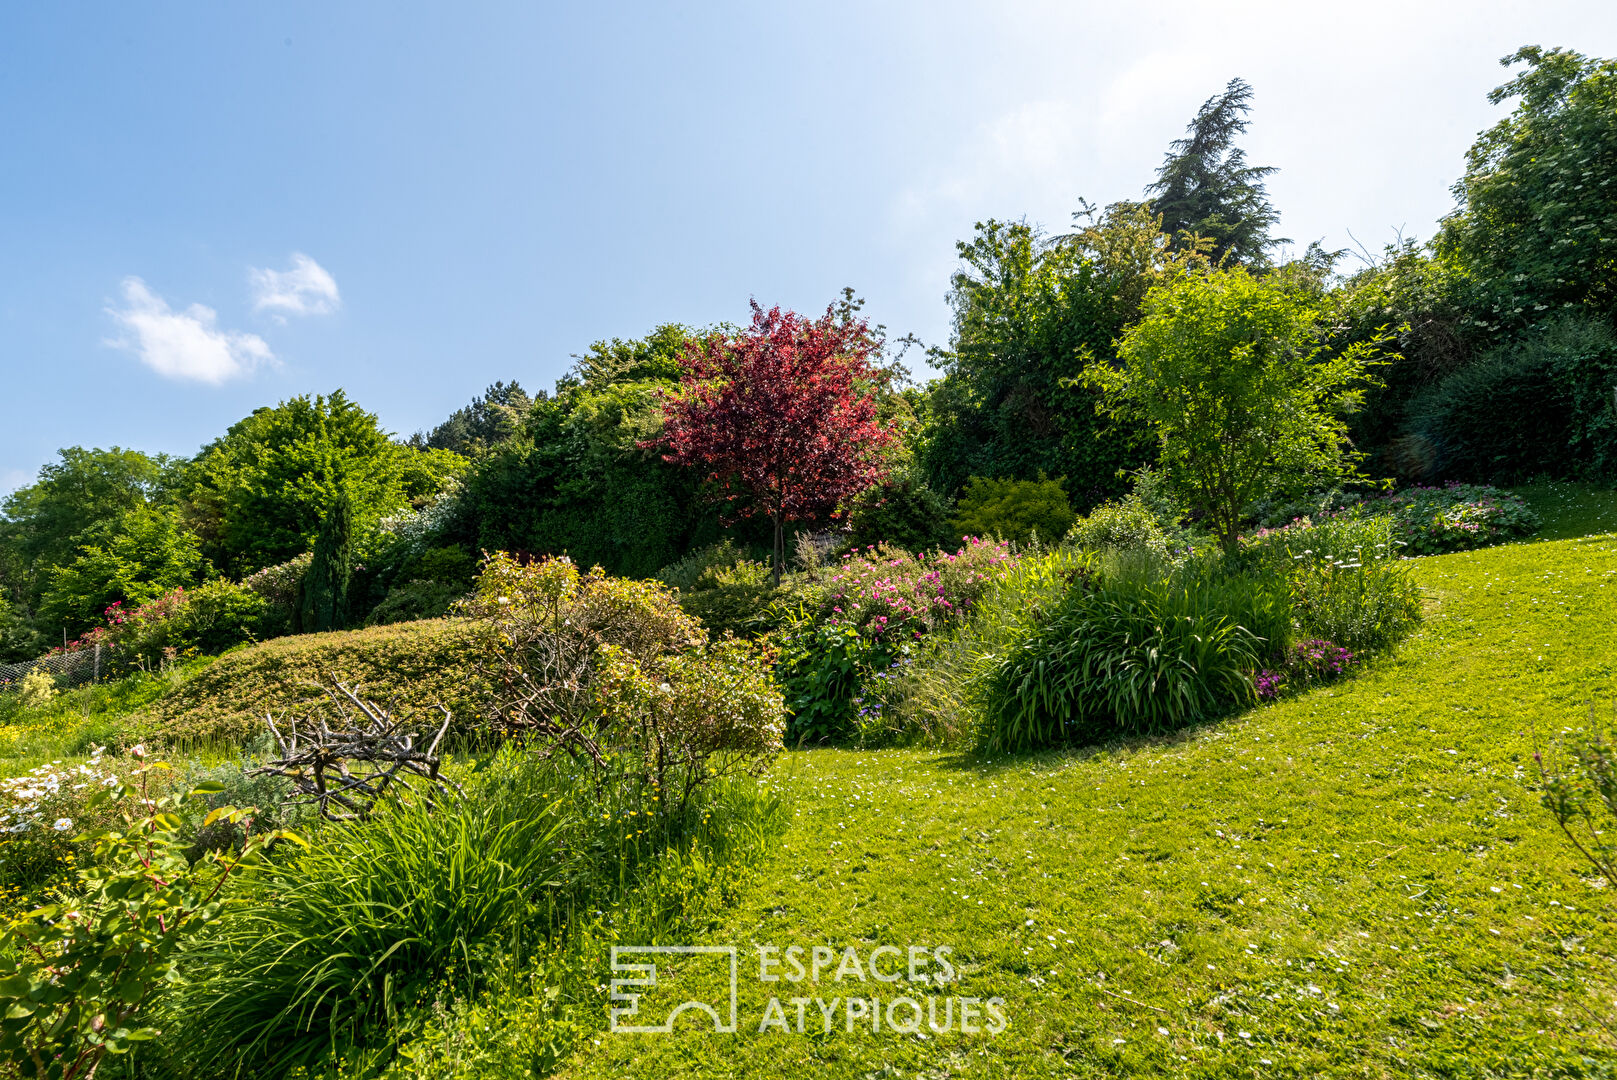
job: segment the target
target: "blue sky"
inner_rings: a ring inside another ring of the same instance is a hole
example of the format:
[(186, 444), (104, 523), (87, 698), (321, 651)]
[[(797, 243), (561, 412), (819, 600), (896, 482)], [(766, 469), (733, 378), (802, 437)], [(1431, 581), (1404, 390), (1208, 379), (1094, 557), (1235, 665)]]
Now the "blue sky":
[(1617, 7), (1607, 0), (1311, 3), (953, 3), (554, 5), (528, 3), (10, 4), (0, 19), (0, 131), (8, 161), (0, 181), (0, 492), (28, 481), (60, 445), (118, 445), (187, 455), (258, 405), (342, 386), (398, 433), (429, 427), (496, 378), (547, 388), (594, 339), (638, 335), (665, 321), (702, 325), (745, 317), (748, 298), (818, 311), (851, 284), (892, 332), (944, 342), (954, 243), (990, 215), (1063, 226), (1079, 201), (1136, 197), (1198, 104), (1238, 74), (1256, 87), (1250, 158), (1281, 167), (1269, 184), (1285, 236), (1342, 246), (1431, 234), (1472, 137), (1500, 114), (1484, 97), (1505, 75), (1496, 60), (1521, 44), (1563, 45), (1601, 56), (1617, 55)]

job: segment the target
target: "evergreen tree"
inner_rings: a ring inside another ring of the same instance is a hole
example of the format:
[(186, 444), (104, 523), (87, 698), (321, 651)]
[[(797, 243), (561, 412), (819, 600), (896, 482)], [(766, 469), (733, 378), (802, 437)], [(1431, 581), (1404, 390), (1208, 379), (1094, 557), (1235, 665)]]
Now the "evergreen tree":
[(342, 629), (347, 620), (347, 594), (352, 571), (352, 503), (347, 491), (343, 490), (334, 501), (324, 519), (312, 553), (312, 559), (300, 589), (300, 631), (307, 633)]
[(1162, 229), (1179, 243), (1187, 232), (1211, 241), (1210, 258), (1251, 266), (1265, 265), (1269, 248), (1287, 241), (1269, 236), (1269, 231), (1280, 215), (1269, 204), (1263, 181), (1275, 167), (1249, 165), (1234, 139), (1247, 130), (1252, 88), (1243, 79), (1232, 79), (1223, 93), (1208, 99), (1187, 129), (1187, 136), (1172, 143), (1154, 184), (1147, 188), (1152, 211), (1162, 216)]
[(438, 448), (473, 457), (484, 454), (517, 433), (534, 400), (515, 380), (510, 383), (499, 381), (488, 387), (483, 396), (474, 397), (470, 405), (457, 410), (428, 435), (416, 434), (409, 443), (418, 448)]

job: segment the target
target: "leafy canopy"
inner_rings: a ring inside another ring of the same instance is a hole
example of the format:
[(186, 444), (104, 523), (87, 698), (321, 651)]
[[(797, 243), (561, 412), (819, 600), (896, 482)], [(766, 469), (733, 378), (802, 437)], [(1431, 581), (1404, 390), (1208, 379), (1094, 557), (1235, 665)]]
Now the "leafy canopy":
[(1514, 328), (1540, 319), (1547, 310), (1586, 307), (1609, 316), (1617, 309), (1617, 61), (1589, 58), (1573, 51), (1529, 46), (1501, 60), (1503, 65), (1526, 64), (1526, 68), (1488, 95), (1493, 104), (1519, 97), (1517, 109), (1480, 136), (1468, 154), (1466, 172), (1453, 189), (1462, 208), (1445, 221), (1437, 248), (1459, 258), (1482, 287), (1495, 326)]
[(1241, 269), (1188, 270), (1147, 295), (1141, 320), (1126, 332), (1119, 347), (1119, 366), (1096, 362), (1085, 369), (1084, 380), (1102, 390), (1109, 413), (1146, 422), (1157, 438), (1162, 469), (1184, 502), (1203, 517), (1227, 550), (1234, 548), (1247, 507), (1260, 495), (1353, 478), (1357, 456), (1347, 446), (1344, 415), (1361, 401), (1376, 346), (1363, 342), (1333, 353), (1322, 342), (1321, 301), (1281, 279), (1260, 279)]
[(1141, 204), (1118, 203), (1099, 214), (1087, 208), (1078, 215), (1082, 227), (1068, 235), (1048, 237), (1026, 223), (987, 222), (978, 224), (974, 239), (957, 245), (961, 263), (952, 280), (953, 340), (950, 349), (932, 358), (946, 375), (931, 386), (929, 416), (916, 456), (935, 489), (952, 497), (972, 475), (1032, 480), (1041, 472), (1067, 477), (1074, 497), (1088, 507), (1117, 492), (1117, 470), (1138, 464), (1145, 449), (1132, 428), (1107, 429), (1096, 419), (1096, 391), (1074, 381), (1087, 355), (1110, 355), (1114, 341), (1137, 316), (1141, 297), (1183, 257), (1171, 252), (1157, 217)]
[(405, 506), (410, 498), (433, 494), (452, 471), (438, 458), (392, 442), (377, 420), (339, 390), (328, 396), (298, 396), (271, 408), (262, 408), (232, 426), (224, 436), (204, 448), (187, 470), (186, 494), (190, 516), (211, 560), (238, 576), (279, 563), (310, 550), (327, 511), (344, 489), (351, 496), (355, 535), (371, 535), (382, 517)]
[(101, 623), (107, 607), (118, 602), (128, 608), (143, 604), (177, 589), (198, 584), (207, 568), (196, 537), (185, 529), (175, 508), (140, 506), (86, 530), (79, 538), (82, 544), (74, 558), (49, 572), (38, 611), (40, 626), (53, 629), (64, 627), (72, 636)]
[(71, 560), (85, 530), (161, 498), (175, 464), (164, 455), (152, 456), (114, 446), (109, 449), (70, 447), (58, 451), (60, 460), (44, 465), (35, 484), (18, 489), (0, 502), (0, 545), (13, 557), (3, 561), (8, 579), (17, 598), (38, 588), (42, 570)]

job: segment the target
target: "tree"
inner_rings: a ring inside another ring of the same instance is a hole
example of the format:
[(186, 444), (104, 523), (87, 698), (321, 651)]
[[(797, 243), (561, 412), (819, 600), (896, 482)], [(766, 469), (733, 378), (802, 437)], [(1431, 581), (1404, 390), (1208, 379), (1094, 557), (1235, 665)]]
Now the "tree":
[(1235, 145), (1236, 137), (1246, 132), (1253, 90), (1249, 84), (1238, 78), (1231, 80), (1223, 93), (1207, 99), (1187, 129), (1187, 137), (1172, 142), (1156, 181), (1147, 190), (1151, 210), (1162, 218), (1162, 228), (1180, 244), (1188, 247), (1188, 236), (1211, 239), (1211, 259), (1253, 266), (1266, 265), (1268, 249), (1286, 241), (1269, 237), (1269, 230), (1278, 220), (1278, 214), (1269, 203), (1263, 182), (1275, 167), (1247, 165), (1244, 151)]
[(784, 528), (787, 521), (814, 520), (879, 480), (884, 473), (883, 451), (893, 442), (892, 432), (878, 422), (875, 391), (886, 375), (870, 361), (879, 346), (867, 323), (846, 311), (839, 317), (833, 307), (814, 322), (778, 307), (765, 311), (754, 301), (752, 327), (731, 337), (719, 332), (688, 345), (682, 355), (681, 392), (664, 397), (664, 432), (642, 446), (665, 448), (665, 461), (700, 469), (716, 487), (716, 495), (743, 516), (766, 515), (773, 528), (774, 578), (778, 585), (785, 563)]
[(70, 561), (83, 533), (98, 523), (115, 521), (125, 512), (161, 499), (166, 485), (172, 478), (175, 463), (163, 455), (152, 456), (114, 446), (107, 450), (70, 447), (58, 451), (60, 460), (43, 466), (36, 483), (14, 491), (0, 505), (0, 549), (5, 549), (0, 566), (14, 601), (30, 601), (36, 597), (47, 569)]
[(416, 435), (410, 441), (414, 447), (447, 450), (468, 457), (479, 456), (515, 436), (520, 430), (533, 400), (515, 380), (508, 384), (500, 380), (488, 387), (482, 396), (474, 397), (470, 404), (457, 410), (427, 436)]
[(443, 476), (417, 450), (392, 442), (377, 420), (339, 390), (328, 396), (298, 396), (271, 408), (262, 408), (232, 426), (226, 434), (204, 448), (186, 470), (183, 495), (188, 517), (214, 564), (238, 577), (309, 551), (330, 506), (343, 490), (351, 501), (354, 539), (371, 536), (382, 518), (405, 507), (411, 498), (433, 494), (422, 487)]
[(86, 530), (77, 538), (81, 545), (72, 559), (48, 572), (38, 612), (38, 626), (51, 632), (64, 627), (71, 636), (102, 623), (107, 608), (117, 602), (130, 609), (177, 589), (197, 585), (207, 571), (196, 538), (185, 529), (174, 508), (141, 506)]
[(700, 479), (687, 470), (663, 461), (659, 450), (643, 447), (663, 431), (663, 393), (678, 389), (682, 352), (694, 334), (684, 327), (673, 324), (658, 327), (644, 338), (595, 342), (557, 384), (553, 395), (539, 395), (517, 435), (474, 463), (467, 478), (455, 537), (468, 548), (570, 556), (583, 566), (600, 565), (613, 574), (643, 578), (678, 560), (693, 546), (713, 541), (721, 530), (716, 515), (700, 494)]
[(1513, 330), (1546, 317), (1546, 312), (1584, 307), (1608, 317), (1617, 312), (1617, 61), (1588, 58), (1574, 51), (1525, 47), (1500, 62), (1507, 66), (1525, 62), (1527, 68), (1488, 95), (1494, 105), (1518, 97), (1517, 109), (1480, 136), (1468, 153), (1466, 172), (1453, 189), (1461, 207), (1445, 221), (1435, 246), (1459, 259), (1479, 285), (1492, 329)]
[(306, 634), (341, 629), (346, 625), (348, 613), (348, 588), (353, 569), (352, 532), (353, 513), (352, 502), (346, 491), (340, 491), (325, 517), (313, 549), (312, 560), (300, 587), (299, 629)]
[(1067, 477), (1075, 500), (1085, 509), (1118, 492), (1118, 470), (1141, 465), (1150, 449), (1127, 424), (1105, 428), (1096, 415), (1097, 392), (1075, 381), (1087, 355), (1111, 356), (1114, 341), (1136, 317), (1145, 291), (1187, 255), (1171, 251), (1156, 216), (1139, 203), (1118, 203), (1098, 214), (1087, 207), (1076, 216), (1081, 227), (1067, 236), (1046, 237), (1026, 223), (980, 222), (973, 240), (957, 245), (961, 263), (952, 280), (953, 338), (949, 351), (934, 354), (933, 361), (946, 375), (931, 385), (928, 421), (915, 454), (934, 488), (952, 498), (971, 475), (1033, 480), (1042, 472)]
[(1262, 280), (1238, 268), (1186, 271), (1147, 294), (1140, 321), (1123, 334), (1117, 366), (1097, 361), (1085, 369), (1084, 380), (1102, 389), (1106, 411), (1148, 424), (1158, 440), (1160, 464), (1171, 487), (1211, 527), (1226, 550), (1235, 549), (1246, 510), (1258, 495), (1293, 492), (1306, 486), (1354, 479), (1357, 455), (1348, 446), (1344, 415), (1361, 402), (1376, 346), (1361, 342), (1336, 351), (1323, 345), (1320, 299), (1281, 280)]
[(35, 633), (28, 623), (15, 612), (12, 606), (4, 597), (0, 595), (0, 664), (32, 659), (45, 650), (47, 643), (46, 639)]

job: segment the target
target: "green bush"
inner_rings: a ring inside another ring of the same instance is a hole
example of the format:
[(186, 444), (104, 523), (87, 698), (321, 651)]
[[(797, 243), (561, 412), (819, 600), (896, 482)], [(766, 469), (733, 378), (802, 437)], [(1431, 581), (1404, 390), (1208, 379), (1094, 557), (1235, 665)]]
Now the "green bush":
[(383, 703), (393, 700), (445, 705), (455, 714), (455, 736), (463, 735), (479, 725), (490, 693), (489, 683), (476, 669), (477, 637), (470, 620), (450, 619), (395, 624), (354, 631), (284, 637), (227, 653), (130, 719), (133, 736), (173, 743), (244, 742), (263, 732), (264, 713), (294, 710), (322, 697), (318, 687), (323, 677), (332, 676), (360, 690), (366, 697)]
[(1161, 525), (1148, 507), (1141, 501), (1131, 496), (1119, 501), (1098, 506), (1088, 515), (1077, 520), (1066, 536), (1069, 541), (1081, 548), (1089, 550), (1136, 550), (1145, 552), (1165, 561), (1169, 556), (1169, 539)]
[(716, 543), (699, 549), (657, 573), (657, 581), (677, 590), (680, 606), (716, 636), (726, 633), (750, 637), (770, 628), (777, 621), (770, 616), (771, 606), (794, 595), (790, 587), (775, 588), (767, 562), (747, 558), (731, 539), (726, 538)]
[(1415, 395), (1407, 405), (1402, 433), (1395, 444), (1395, 458), (1401, 471), (1420, 480), (1455, 479), (1513, 484), (1536, 476), (1609, 478), (1617, 473), (1617, 436), (1617, 334), (1606, 319), (1593, 315), (1567, 314), (1538, 325)]
[(48, 646), (47, 640), (33, 629), (26, 620), (4, 597), (0, 597), (0, 664), (29, 660), (39, 656)]
[(1061, 479), (1049, 479), (1042, 475), (1035, 481), (972, 477), (967, 483), (948, 524), (953, 537), (997, 538), (1026, 544), (1035, 534), (1048, 543), (1065, 535), (1075, 518)]
[(375, 607), (366, 618), (366, 626), (383, 625), (400, 622), (443, 617), (448, 613), (455, 600), (465, 592), (465, 588), (435, 580), (412, 580), (392, 587), (384, 600)]
[(783, 688), (786, 707), (790, 714), (785, 738), (790, 745), (814, 744), (844, 740), (855, 731), (855, 700), (869, 668), (874, 663), (884, 667), (891, 662), (891, 649), (870, 641), (854, 626), (819, 623), (809, 618), (780, 636), (777, 678)]
[(854, 545), (859, 546), (887, 543), (910, 551), (925, 551), (938, 547), (945, 537), (948, 511), (946, 502), (915, 469), (906, 469), (883, 483), (873, 486), (855, 498), (848, 515)]
[(1492, 483), (1513, 483), (1541, 475), (1565, 475), (1571, 406), (1570, 388), (1557, 378), (1551, 357), (1540, 350), (1520, 352), (1496, 352), (1474, 362), (1415, 395), (1406, 406), (1403, 430), (1394, 445), (1393, 454), (1400, 473), (1426, 482), (1451, 478)]
[(1198, 567), (1167, 575), (1148, 562), (1131, 560), (1105, 567), (1097, 577), (1080, 576), (1051, 618), (1028, 627), (1001, 653), (983, 658), (974, 689), (982, 714), (979, 744), (988, 752), (1017, 751), (1071, 742), (1162, 732), (1202, 719), (1252, 699), (1251, 675), (1265, 655), (1286, 647), (1290, 616), (1284, 593), (1271, 578), (1215, 577)]

